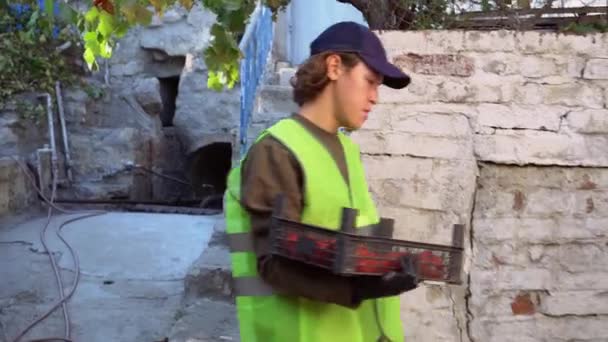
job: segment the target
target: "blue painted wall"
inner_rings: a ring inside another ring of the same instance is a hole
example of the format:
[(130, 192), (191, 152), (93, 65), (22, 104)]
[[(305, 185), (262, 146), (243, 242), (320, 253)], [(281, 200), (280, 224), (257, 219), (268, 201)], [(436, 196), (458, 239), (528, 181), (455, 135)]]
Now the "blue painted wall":
[(309, 55), (309, 46), (312, 41), (317, 36), (326, 28), (335, 23), (342, 21), (352, 21), (367, 25), (361, 13), (351, 5), (340, 3), (334, 0), (292, 0), (290, 7), (290, 27), (291, 25), (290, 54), (289, 59), (292, 64), (299, 64), (305, 60)]

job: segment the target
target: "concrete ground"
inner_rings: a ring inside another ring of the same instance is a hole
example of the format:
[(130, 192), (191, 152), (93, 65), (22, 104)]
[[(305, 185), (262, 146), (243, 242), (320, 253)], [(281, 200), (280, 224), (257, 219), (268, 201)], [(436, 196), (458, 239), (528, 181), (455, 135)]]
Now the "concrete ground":
[[(62, 234), (79, 256), (81, 276), (75, 293), (68, 303), (73, 341), (92, 342), (112, 341), (139, 342), (168, 341), (175, 342), (238, 341), (238, 334), (234, 307), (230, 299), (228, 253), (220, 238), (222, 221), (221, 215), (212, 216), (113, 212), (73, 222), (63, 227)], [(0, 223), (0, 329), (5, 340), (12, 342), (15, 336), (59, 300), (58, 289), (49, 260), (39, 239), (46, 217), (39, 216), (25, 220)], [(75, 265), (67, 249), (57, 237), (55, 232), (61, 223), (80, 214), (56, 216), (46, 234), (49, 248), (58, 261), (64, 281), (65, 293), (69, 291), (75, 276)], [(63, 313), (58, 308), (54, 313), (28, 333), (21, 341), (47, 337), (64, 337)]]

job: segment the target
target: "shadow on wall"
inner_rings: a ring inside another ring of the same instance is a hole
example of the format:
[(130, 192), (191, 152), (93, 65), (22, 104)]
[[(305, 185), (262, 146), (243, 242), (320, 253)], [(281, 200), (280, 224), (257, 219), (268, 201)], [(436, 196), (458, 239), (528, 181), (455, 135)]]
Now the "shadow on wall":
[(232, 164), (232, 144), (225, 142), (214, 142), (198, 149), (189, 156), (190, 172), (191, 180), (198, 198), (202, 198), (201, 207), (205, 208), (222, 209), (223, 203), (223, 195), (226, 189), (227, 177)]

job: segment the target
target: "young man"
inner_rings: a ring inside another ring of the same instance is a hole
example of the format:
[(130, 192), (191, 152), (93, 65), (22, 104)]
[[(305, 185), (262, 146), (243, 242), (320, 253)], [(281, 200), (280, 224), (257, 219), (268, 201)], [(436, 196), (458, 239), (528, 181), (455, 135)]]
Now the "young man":
[(350, 342), (404, 341), (398, 294), (417, 288), (417, 280), (405, 272), (388, 274), (383, 277), (349, 277), (336, 275), (322, 269), (270, 254), (268, 236), (273, 205), (278, 194), (286, 199), (282, 215), (289, 219), (330, 229), (339, 229), (343, 207), (358, 209), (356, 228), (378, 224), (379, 218), (369, 192), (357, 145), (338, 129), (357, 130), (362, 126), (378, 99), (378, 87), (383, 84), (396, 89), (405, 88), (411, 79), (387, 60), (385, 51), (379, 39), (367, 27), (351, 22), (343, 22), (331, 26), (311, 43), (311, 56), (298, 70), (293, 81), (294, 100), (300, 107), (299, 112), (267, 129), (250, 149), (240, 166), (230, 172), (225, 200), (226, 223), (230, 244), (241, 342)]

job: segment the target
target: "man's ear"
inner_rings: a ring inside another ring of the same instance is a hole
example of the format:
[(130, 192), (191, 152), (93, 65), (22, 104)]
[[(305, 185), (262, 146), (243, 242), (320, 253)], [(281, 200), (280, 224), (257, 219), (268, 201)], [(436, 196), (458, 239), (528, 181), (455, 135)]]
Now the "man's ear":
[(327, 76), (330, 80), (334, 81), (337, 80), (342, 72), (342, 67), (341, 69), (342, 64), (340, 56), (336, 54), (332, 54), (326, 57)]

